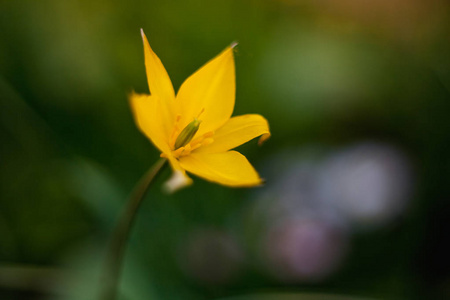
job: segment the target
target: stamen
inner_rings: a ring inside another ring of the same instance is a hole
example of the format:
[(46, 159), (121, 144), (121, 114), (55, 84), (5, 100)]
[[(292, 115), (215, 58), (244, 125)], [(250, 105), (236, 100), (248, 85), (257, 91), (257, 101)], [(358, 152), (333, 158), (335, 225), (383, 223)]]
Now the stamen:
[(203, 140), (201, 144), (201, 146), (206, 146), (212, 144), (214, 141), (215, 140), (211, 138), (207, 138)]
[(181, 156), (182, 152), (183, 153), (185, 149), (184, 147), (181, 147), (179, 148), (173, 152), (173, 156), (177, 158)]
[(214, 132), (212, 131), (210, 131), (205, 133), (201, 136), (200, 136), (192, 141), (191, 142), (190, 144), (195, 144), (200, 143), (206, 138), (208, 138), (214, 136)]
[(200, 143), (198, 143), (193, 146), (192, 147), (191, 151), (189, 152), (191, 152), (197, 149), (203, 145)]
[(205, 108), (202, 108), (200, 112), (199, 113), (196, 118), (198, 119), (200, 116), (205, 110)]
[(212, 131), (208, 131), (210, 132), (207, 132), (204, 134), (203, 135), (204, 138), (208, 138), (214, 136), (214, 132)]
[(173, 130), (169, 140), (170, 144), (169, 144), (172, 149), (174, 148), (175, 143), (176, 139), (180, 132), (179, 125), (178, 127), (181, 116), (179, 113), (176, 117), (173, 127)]

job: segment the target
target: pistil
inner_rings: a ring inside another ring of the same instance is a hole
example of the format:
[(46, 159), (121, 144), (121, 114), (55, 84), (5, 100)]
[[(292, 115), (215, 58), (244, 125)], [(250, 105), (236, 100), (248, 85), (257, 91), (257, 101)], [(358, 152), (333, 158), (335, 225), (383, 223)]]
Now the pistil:
[(177, 149), (186, 145), (190, 142), (197, 132), (201, 123), (201, 121), (196, 118), (194, 118), (194, 120), (187, 125), (181, 132), (178, 136), (176, 140), (174, 145), (174, 149)]

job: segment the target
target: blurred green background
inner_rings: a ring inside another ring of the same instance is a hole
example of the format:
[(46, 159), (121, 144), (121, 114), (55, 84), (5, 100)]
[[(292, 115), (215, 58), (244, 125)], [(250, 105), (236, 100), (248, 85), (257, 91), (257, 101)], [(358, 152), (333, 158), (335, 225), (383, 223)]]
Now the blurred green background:
[(273, 0), (162, 1), (0, 0), (0, 299), (95, 299), (100, 280), (98, 276), (110, 234), (127, 196), (140, 176), (157, 160), (159, 153), (135, 127), (126, 96), (129, 91), (148, 92), (140, 31), (143, 27), (153, 48), (166, 67), (176, 89), (192, 73), (233, 41), (239, 41), (236, 54), (237, 92), (235, 115), (258, 112), (268, 118), (273, 136), (261, 148), (253, 141), (239, 148), (268, 181), (264, 187), (253, 189), (229, 189), (195, 178), (194, 185), (171, 196), (162, 193), (160, 187), (170, 174), (167, 169), (154, 185), (142, 207), (129, 242), (121, 284), (121, 299), (214, 299), (249, 294), (291, 293), (296, 300), (307, 294), (349, 295), (385, 299), (450, 299), (449, 225), (450, 171), (450, 5), (444, 0), (317, 1)]

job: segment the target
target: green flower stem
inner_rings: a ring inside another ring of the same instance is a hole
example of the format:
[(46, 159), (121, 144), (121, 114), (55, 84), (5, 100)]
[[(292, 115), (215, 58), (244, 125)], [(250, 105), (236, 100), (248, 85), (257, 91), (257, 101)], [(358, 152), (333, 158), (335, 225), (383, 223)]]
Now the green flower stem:
[(102, 300), (115, 300), (116, 298), (124, 254), (127, 240), (138, 210), (150, 186), (150, 185), (166, 164), (166, 159), (162, 158), (153, 165), (141, 179), (135, 187), (130, 197), (114, 231), (106, 259), (105, 273), (103, 274), (100, 298)]

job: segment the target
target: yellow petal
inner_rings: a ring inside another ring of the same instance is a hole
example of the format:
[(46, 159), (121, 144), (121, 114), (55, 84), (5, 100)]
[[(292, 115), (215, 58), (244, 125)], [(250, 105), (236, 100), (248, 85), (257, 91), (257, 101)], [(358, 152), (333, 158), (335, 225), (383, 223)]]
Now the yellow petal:
[(153, 51), (142, 29), (141, 28), (141, 33), (143, 41), (144, 46), (145, 64), (147, 76), (148, 84), (150, 91), (151, 95), (157, 95), (165, 101), (170, 102), (174, 102), (175, 96), (173, 86), (169, 77), (163, 65), (158, 57)]
[(233, 111), (235, 100), (235, 70), (233, 52), (233, 46), (230, 46), (217, 56), (202, 67), (187, 79), (182, 85), (178, 93), (176, 103), (180, 106), (181, 114), (180, 127), (183, 128), (198, 116), (202, 123), (197, 134), (197, 137), (208, 131), (215, 130), (224, 124), (230, 117)]
[(139, 128), (153, 143), (158, 149), (165, 153), (170, 152), (169, 141), (169, 136), (173, 127), (174, 122), (173, 119), (173, 112), (165, 105), (164, 101), (156, 95), (137, 94), (133, 92), (128, 96), (135, 120)]
[(200, 147), (196, 152), (214, 153), (227, 151), (236, 147), (256, 137), (261, 136), (260, 143), (270, 137), (269, 125), (266, 119), (260, 115), (256, 114), (246, 114), (248, 115), (237, 116), (230, 119), (220, 128), (215, 133), (213, 137), (214, 142), (206, 146)]
[(235, 151), (228, 151), (230, 152), (216, 153), (192, 153), (192, 154), (181, 158), (179, 162), (182, 168), (198, 176), (210, 181), (229, 186), (236, 187), (247, 187), (259, 185), (262, 181), (258, 174), (243, 155)]

